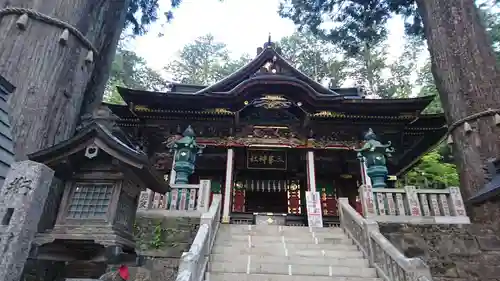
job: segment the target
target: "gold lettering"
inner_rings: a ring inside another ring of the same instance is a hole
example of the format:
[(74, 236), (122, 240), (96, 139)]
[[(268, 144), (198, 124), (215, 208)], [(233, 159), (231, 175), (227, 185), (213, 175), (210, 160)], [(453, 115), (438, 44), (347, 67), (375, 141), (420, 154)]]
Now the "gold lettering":
[(250, 162), (254, 163), (258, 163), (259, 161), (259, 157), (257, 156), (251, 155), (250, 158)]
[(259, 162), (265, 164), (267, 163), (268, 157), (267, 155), (261, 155), (259, 158)]
[(277, 155), (274, 160), (275, 162), (279, 163), (283, 163), (284, 162), (282, 157), (278, 155)]
[(274, 157), (273, 155), (269, 155), (268, 157), (268, 161), (269, 165), (271, 165), (275, 162)]

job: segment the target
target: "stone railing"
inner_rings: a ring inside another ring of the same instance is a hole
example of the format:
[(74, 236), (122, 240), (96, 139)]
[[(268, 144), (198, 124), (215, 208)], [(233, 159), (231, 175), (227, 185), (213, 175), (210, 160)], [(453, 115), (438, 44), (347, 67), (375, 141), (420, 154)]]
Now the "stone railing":
[(209, 258), (215, 239), (220, 224), (221, 214), (221, 204), (222, 198), (220, 194), (216, 194), (213, 198), (212, 203), (208, 211), (202, 215), (198, 231), (188, 252), (183, 253), (180, 260), (178, 276), (177, 276), (176, 281), (200, 281), (204, 280), (204, 276), (208, 265)]
[(377, 223), (370, 219), (365, 219), (350, 206), (347, 198), (339, 198), (339, 211), (341, 227), (368, 259), (371, 266), (375, 268), (379, 277), (386, 281), (432, 281), (432, 277), (428, 266), (420, 258), (407, 258), (393, 246), (391, 242), (384, 237), (380, 232)]
[(187, 212), (191, 211), (194, 213), (204, 212), (208, 210), (211, 180), (201, 180), (199, 184), (190, 184), (176, 185), (178, 184), (171, 185), (171, 191), (165, 194), (155, 193), (149, 190), (141, 192), (139, 199), (138, 210), (157, 210), (178, 211)]
[(392, 188), (374, 189), (369, 185), (362, 185), (359, 189), (360, 198), (362, 204), (363, 216), (374, 220), (378, 222), (397, 223), (420, 224), (470, 224), (470, 220), (466, 213), (462, 197), (458, 187), (450, 187), (446, 189), (418, 189), (413, 186), (409, 186), (399, 189)]

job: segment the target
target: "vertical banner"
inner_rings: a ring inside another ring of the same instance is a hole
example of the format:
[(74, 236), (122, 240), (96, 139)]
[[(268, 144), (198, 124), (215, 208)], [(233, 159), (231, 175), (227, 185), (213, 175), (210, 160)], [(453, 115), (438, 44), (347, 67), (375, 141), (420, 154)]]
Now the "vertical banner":
[(321, 205), (321, 200), (319, 192), (306, 191), (306, 206), (307, 210), (308, 226), (311, 227), (315, 227), (322, 228), (323, 226), (322, 214)]

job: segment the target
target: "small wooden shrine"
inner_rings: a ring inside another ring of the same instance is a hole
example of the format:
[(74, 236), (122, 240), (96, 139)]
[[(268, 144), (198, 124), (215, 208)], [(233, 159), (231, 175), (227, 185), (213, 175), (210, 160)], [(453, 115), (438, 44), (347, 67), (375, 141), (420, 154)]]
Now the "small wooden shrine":
[[(148, 188), (163, 195), (170, 189), (161, 175), (151, 165), (147, 155), (132, 145), (121, 131), (113, 128), (111, 120), (105, 113), (110, 109), (104, 108), (98, 111), (94, 119), (70, 139), (47, 149), (29, 155), (29, 159), (45, 164), (54, 170), (59, 183), (54, 186), (54, 192), (51, 197), (52, 202), (47, 202), (43, 220), (39, 226), (39, 232), (36, 236), (30, 259), (45, 260), (71, 263), (78, 262), (109, 264), (135, 263), (137, 257), (133, 235), (133, 227), (140, 192)], [(65, 276), (69, 277), (92, 277), (90, 276)]]

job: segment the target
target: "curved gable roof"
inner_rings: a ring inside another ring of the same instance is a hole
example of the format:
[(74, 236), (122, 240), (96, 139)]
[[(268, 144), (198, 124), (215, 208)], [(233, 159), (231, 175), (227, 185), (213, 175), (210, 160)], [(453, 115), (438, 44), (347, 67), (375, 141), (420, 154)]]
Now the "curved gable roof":
[(213, 92), (228, 92), (235, 86), (250, 78), (250, 76), (259, 71), (267, 62), (272, 61), (280, 66), (290, 72), (290, 76), (297, 78), (307, 84), (318, 93), (326, 95), (341, 95), (338, 93), (325, 87), (294, 67), (285, 59), (271, 47), (266, 47), (260, 54), (251, 61), (230, 75), (215, 83), (194, 93), (197, 94), (203, 94)]

